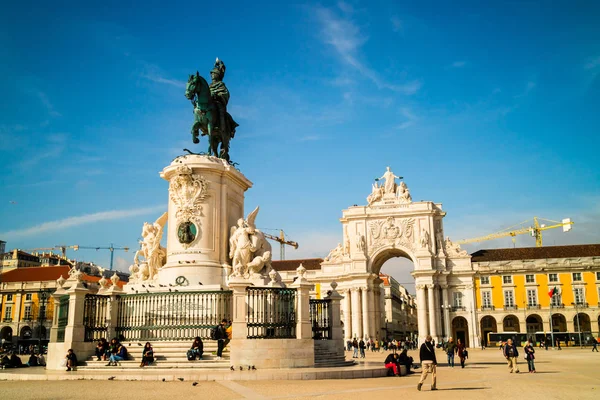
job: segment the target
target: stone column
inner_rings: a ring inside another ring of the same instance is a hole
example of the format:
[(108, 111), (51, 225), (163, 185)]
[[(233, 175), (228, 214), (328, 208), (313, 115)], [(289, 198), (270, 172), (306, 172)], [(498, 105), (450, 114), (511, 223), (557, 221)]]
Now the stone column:
[(449, 306), (448, 291), (448, 285), (442, 285), (442, 301), (444, 306), (443, 310), (444, 316), (444, 327), (446, 338), (446, 339), (453, 335), (452, 334), (450, 327), (450, 311), (448, 307), (446, 306)]
[(436, 327), (438, 334), (438, 340), (444, 339), (443, 338), (442, 315), (440, 299), (441, 295), (441, 291), (439, 286), (433, 289), (434, 295)]
[(49, 342), (57, 342), (58, 326), (59, 313), (60, 303), (60, 298), (67, 293), (60, 285), (57, 290), (52, 294), (54, 308), (52, 326), (50, 332), (50, 338)]
[(370, 338), (370, 325), (369, 298), (372, 294), (372, 289), (367, 286), (362, 287), (362, 313), (363, 327), (362, 338)]
[(232, 339), (230, 345), (230, 365), (248, 365), (248, 361), (254, 361), (249, 359), (244, 353), (249, 341), (247, 337), (248, 332), (247, 323), (248, 306), (246, 300), (246, 288), (249, 284), (245, 280), (238, 278), (234, 278), (229, 281), (229, 288), (232, 292)]
[(361, 309), (360, 298), (360, 289), (356, 287), (351, 288), (352, 298), (352, 337), (357, 338), (362, 335), (362, 325), (360, 309)]
[(13, 323), (16, 323), (18, 328), (17, 327), (17, 332), (14, 333), (13, 337), (16, 336), (20, 337), (19, 324), (21, 320), (21, 314), (23, 298), (22, 297), (22, 292), (18, 292), (16, 295), (15, 299), (15, 303), (16, 307), (15, 306), (14, 314), (15, 318), (13, 319)]
[(341, 301), (344, 298), (336, 291), (337, 285), (335, 281), (331, 283), (331, 290), (329, 294), (325, 298), (326, 300), (330, 300), (329, 309), (329, 314), (328, 316), (331, 329), (331, 340), (339, 341), (342, 345), (343, 348), (343, 336), (342, 331), (340, 311)]
[(373, 289), (373, 316), (372, 320), (373, 320), (372, 330), (374, 333), (374, 338), (381, 338), (381, 322), (380, 299), (380, 287), (376, 284)]
[(106, 317), (107, 321), (107, 337), (109, 341), (112, 338), (117, 337), (116, 328), (118, 325), (119, 297), (118, 296), (124, 292), (118, 285), (113, 285), (104, 293), (108, 296), (107, 315)]
[[(312, 339), (312, 328), (310, 318), (310, 307), (309, 303), (310, 297), (310, 291), (314, 285), (302, 277), (298, 277), (289, 287), (292, 288), (296, 288), (297, 292), (296, 294), (297, 298), (296, 303), (296, 339)], [(339, 313), (338, 318), (339, 320)]]
[(352, 328), (352, 318), (351, 311), (352, 313), (351, 300), (351, 293), (350, 289), (345, 289), (343, 293), (344, 297), (344, 338), (347, 342), (347, 340), (352, 339), (353, 335)]
[(437, 333), (436, 318), (437, 311), (435, 308), (435, 297), (434, 292), (435, 284), (428, 284), (427, 287), (428, 291), (429, 325), (430, 331), (429, 333), (436, 342), (439, 342), (439, 338)]
[(429, 334), (429, 329), (427, 321), (427, 307), (426, 298), (425, 285), (421, 284), (416, 284), (415, 289), (416, 287), (417, 303), (418, 333), (419, 343), (423, 343), (427, 334)]
[(468, 304), (468, 310), (470, 314), (468, 320), (470, 340), (470, 346), (476, 348), (480, 347), (478, 332), (478, 324), (476, 320), (475, 300), (474, 289), (474, 285), (466, 285), (466, 292)]
[(368, 317), (369, 326), (368, 333), (369, 337), (375, 338), (375, 331), (377, 330), (376, 317), (375, 301), (376, 291), (376, 287), (372, 287), (367, 291), (368, 297), (368, 312), (369, 310)]

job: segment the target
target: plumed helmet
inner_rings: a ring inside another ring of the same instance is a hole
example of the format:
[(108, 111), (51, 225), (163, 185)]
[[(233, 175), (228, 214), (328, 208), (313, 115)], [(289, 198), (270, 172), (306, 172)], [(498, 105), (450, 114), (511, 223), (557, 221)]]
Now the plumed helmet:
[(216, 74), (222, 79), (223, 79), (225, 74), (226, 68), (225, 64), (220, 60), (219, 60), (217, 56), (214, 66), (214, 67), (211, 71), (211, 73), (215, 73)]

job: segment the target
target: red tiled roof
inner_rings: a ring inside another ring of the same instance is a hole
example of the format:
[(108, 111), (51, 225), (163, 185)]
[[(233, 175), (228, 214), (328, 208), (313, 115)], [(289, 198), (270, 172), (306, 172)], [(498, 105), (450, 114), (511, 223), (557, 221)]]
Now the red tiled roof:
[(384, 286), (389, 286), (390, 284), (389, 275), (386, 275), (381, 273), (380, 272), (379, 277), (383, 282)]
[(473, 262), (501, 261), (518, 260), (544, 259), (559, 258), (594, 257), (600, 257), (600, 244), (589, 244), (585, 245), (552, 246), (544, 247), (513, 248), (499, 249), (486, 249), (480, 250), (471, 254)]
[(295, 271), (299, 266), (302, 262), (302, 264), (306, 270), (320, 270), (323, 259), (319, 258), (315, 258), (311, 259), (286, 260), (280, 261), (272, 261), (272, 267), (277, 271)]
[[(68, 280), (70, 267), (68, 266), (49, 266), (45, 267), (24, 267), (8, 271), (0, 275), (0, 282), (32, 282), (55, 281), (61, 276)], [(94, 283), (99, 281), (101, 277), (83, 274), (83, 280), (85, 281)], [(119, 281), (119, 286), (121, 287), (127, 282)]]

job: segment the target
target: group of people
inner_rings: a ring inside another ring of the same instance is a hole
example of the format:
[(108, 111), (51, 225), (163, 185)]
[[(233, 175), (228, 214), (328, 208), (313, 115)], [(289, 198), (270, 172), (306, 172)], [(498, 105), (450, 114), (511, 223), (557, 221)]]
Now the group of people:
[(11, 368), (33, 367), (40, 366), (45, 366), (46, 364), (45, 358), (43, 354), (31, 353), (27, 362), (23, 363), (20, 357), (14, 352), (8, 352), (0, 357), (0, 366), (2, 369)]
[[(225, 348), (231, 340), (232, 334), (232, 324), (230, 320), (223, 319), (219, 325), (211, 329), (211, 340), (217, 340), (217, 360), (221, 360)], [(202, 360), (204, 349), (203, 340), (198, 336), (195, 337), (190, 349), (187, 352), (187, 358), (189, 361)]]
[(416, 347), (416, 342), (409, 340), (403, 341), (399, 341), (395, 339), (391, 340), (376, 340), (370, 339), (366, 340), (355, 338), (352, 340), (347, 340), (346, 345), (346, 351), (353, 351), (353, 358), (365, 358), (365, 351), (377, 352), (390, 350), (394, 352), (397, 350), (414, 350)]
[[(120, 342), (118, 338), (114, 337), (110, 342), (103, 338), (99, 340), (95, 349), (95, 355), (98, 361), (110, 361), (105, 366), (117, 366), (119, 362), (128, 359), (128, 351), (126, 346)], [(143, 349), (142, 360), (140, 366), (141, 367), (148, 365), (155, 360), (151, 344), (147, 342)]]
[(448, 341), (449, 342), (444, 343), (443, 347), (447, 353), (448, 365), (450, 367), (454, 367), (454, 361), (455, 355), (459, 355), (458, 356), (460, 360), (461, 368), (465, 368), (465, 361), (468, 357), (468, 352), (464, 344), (461, 339), (457, 339), (457, 343), (454, 343), (454, 340), (451, 336)]
[(401, 375), (401, 366), (405, 366), (407, 374), (413, 374), (410, 370), (413, 365), (414, 360), (413, 357), (408, 356), (406, 348), (399, 354), (395, 352), (389, 354), (386, 358), (384, 362), (386, 368), (390, 369), (393, 373), (393, 375), (400, 377)]

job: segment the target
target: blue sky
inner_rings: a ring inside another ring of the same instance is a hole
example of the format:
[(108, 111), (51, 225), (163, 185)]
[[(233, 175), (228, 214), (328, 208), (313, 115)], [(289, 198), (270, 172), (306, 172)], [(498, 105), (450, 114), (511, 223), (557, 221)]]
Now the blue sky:
[[(217, 55), (227, 64), (226, 82), (231, 93), (230, 112), (240, 124), (230, 154), (254, 185), (246, 195), (246, 211), (261, 205), (258, 226), (283, 229), (301, 245), (297, 251), (288, 248), (287, 258), (325, 255), (341, 239), (341, 209), (366, 202), (372, 180), (389, 166), (406, 180), (414, 199), (444, 203), (446, 234), (456, 239), (488, 234), (536, 215), (557, 220), (569, 216), (577, 223), (571, 233), (548, 232), (546, 244), (589, 243), (600, 242), (600, 168), (597, 163), (600, 98), (600, 4), (591, 1), (487, 3), (431, 1), (263, 2), (229, 1), (226, 6), (205, 2), (85, 2), (21, 2), (4, 5), (0, 20), (0, 164), (3, 176), (0, 197), (0, 240), (8, 241), (7, 247), (32, 248), (63, 244), (136, 246), (143, 222), (157, 218), (167, 204), (167, 184), (157, 173), (186, 147), (190, 148), (191, 105), (183, 96), (186, 77), (197, 70), (206, 77)], [(108, 252), (69, 254), (107, 265)], [(467, 248), (512, 246), (509, 240), (489, 242)], [(127, 268), (131, 254), (117, 254), (119, 268)], [(520, 237), (516, 245), (534, 245), (530, 237)]]

